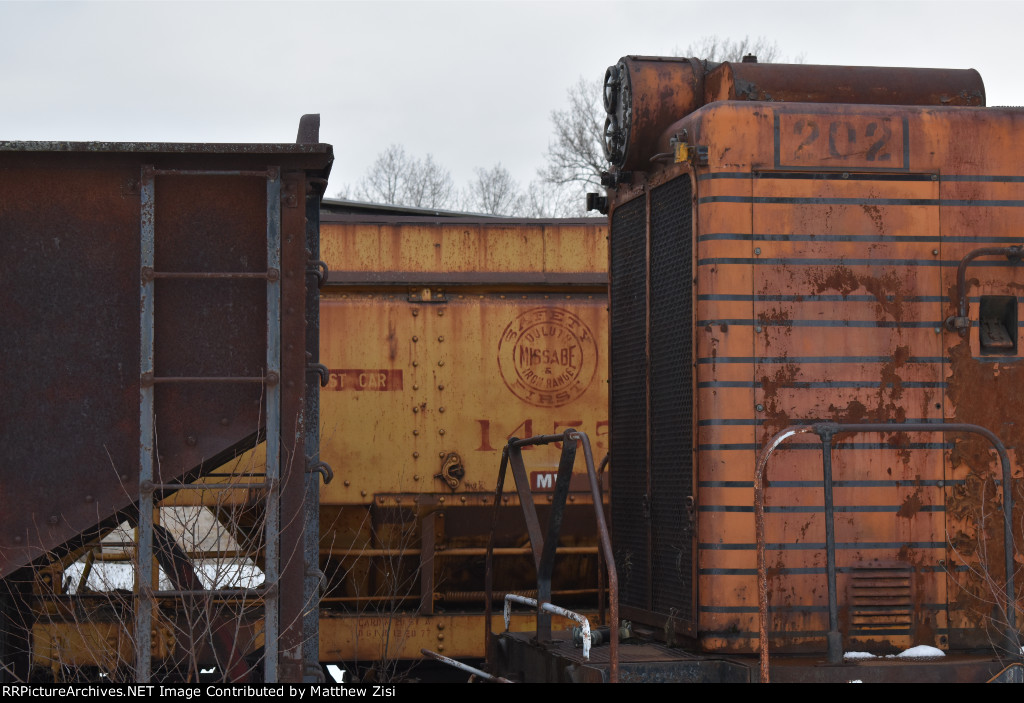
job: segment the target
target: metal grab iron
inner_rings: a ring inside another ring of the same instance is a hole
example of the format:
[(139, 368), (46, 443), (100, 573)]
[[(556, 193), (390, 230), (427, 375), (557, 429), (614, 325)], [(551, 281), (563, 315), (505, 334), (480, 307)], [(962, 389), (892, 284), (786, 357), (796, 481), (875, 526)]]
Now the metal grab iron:
[(581, 630), (580, 640), (583, 651), (584, 660), (589, 660), (592, 641), (591, 636), (591, 629), (589, 621), (585, 616), (547, 602), (539, 601), (535, 599), (510, 593), (505, 595), (504, 604), (504, 611), (505, 631), (508, 632), (511, 622), (511, 603), (515, 602), (533, 607), (540, 611), (560, 615), (579, 623)]
[(982, 256), (1006, 256), (1011, 264), (1019, 264), (1024, 256), (1024, 244), (1007, 247), (983, 247), (971, 251), (962, 258), (958, 265), (957, 272), (957, 314), (946, 319), (945, 324), (950, 331), (955, 331), (962, 337), (966, 336), (971, 324), (968, 313), (966, 270), (971, 261)]

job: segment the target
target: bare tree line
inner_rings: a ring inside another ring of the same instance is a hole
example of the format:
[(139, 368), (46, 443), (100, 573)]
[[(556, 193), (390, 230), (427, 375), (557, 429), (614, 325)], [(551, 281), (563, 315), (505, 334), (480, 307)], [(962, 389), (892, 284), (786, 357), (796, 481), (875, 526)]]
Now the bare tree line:
[[(587, 215), (585, 201), (587, 192), (602, 192), (600, 174), (608, 168), (603, 145), (605, 114), (601, 95), (603, 87), (601, 79), (592, 80), (581, 76), (566, 92), (566, 108), (552, 111), (550, 118), (553, 132), (541, 167), (536, 172), (536, 178), (523, 187), (500, 162), (489, 168), (476, 168), (472, 179), (461, 188), (456, 187), (450, 172), (429, 154), (421, 158), (409, 154), (401, 144), (392, 144), (381, 152), (361, 180), (345, 186), (337, 193), (339, 197), (367, 202), (431, 209), (458, 210), (494, 215), (533, 217), (578, 217)], [(677, 56), (690, 56), (717, 62), (738, 61), (751, 53), (763, 62), (786, 61), (777, 43), (764, 37), (732, 39), (709, 35), (672, 52)], [(803, 54), (787, 60), (802, 64)]]
[(442, 210), (458, 210), (493, 215), (533, 217), (575, 217), (584, 215), (583, 195), (579, 195), (579, 204), (572, 202), (577, 193), (574, 188), (571, 196), (539, 178), (523, 187), (500, 162), (489, 168), (476, 168), (470, 181), (461, 188), (457, 188), (449, 170), (437, 162), (430, 153), (421, 159), (408, 153), (403, 145), (394, 143), (379, 154), (362, 179), (354, 184), (347, 184), (337, 193), (338, 197), (366, 202)]

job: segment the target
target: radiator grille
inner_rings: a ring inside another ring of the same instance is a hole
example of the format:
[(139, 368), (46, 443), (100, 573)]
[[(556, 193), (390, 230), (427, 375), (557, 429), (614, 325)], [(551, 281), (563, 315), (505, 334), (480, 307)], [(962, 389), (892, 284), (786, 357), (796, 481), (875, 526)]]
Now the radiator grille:
[(620, 603), (647, 609), (649, 594), (648, 522), (644, 519), (646, 486), (646, 329), (646, 222), (645, 199), (641, 197), (615, 209), (612, 217), (610, 244), (611, 289), (610, 294), (610, 372), (609, 404), (611, 467), (610, 474), (613, 545), (620, 586)]
[(693, 622), (692, 595), (693, 539), (687, 498), (692, 496), (692, 241), (691, 184), (688, 176), (681, 176), (653, 190), (651, 195), (650, 334), (650, 451), (653, 608), (656, 612)]

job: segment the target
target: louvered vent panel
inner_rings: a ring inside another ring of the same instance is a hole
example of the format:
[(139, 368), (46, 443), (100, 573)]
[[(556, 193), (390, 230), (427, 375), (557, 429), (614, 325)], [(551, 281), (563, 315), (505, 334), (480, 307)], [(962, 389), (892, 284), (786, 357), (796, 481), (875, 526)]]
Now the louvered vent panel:
[(859, 567), (849, 573), (848, 596), (850, 619), (850, 635), (861, 636), (910, 633), (913, 625), (912, 570), (908, 565)]

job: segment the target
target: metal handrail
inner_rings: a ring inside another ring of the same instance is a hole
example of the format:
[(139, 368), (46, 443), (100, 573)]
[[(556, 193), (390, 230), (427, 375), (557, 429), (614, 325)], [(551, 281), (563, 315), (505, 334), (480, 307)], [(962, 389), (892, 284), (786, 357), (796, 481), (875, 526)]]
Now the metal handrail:
[[(551, 575), (578, 442), (582, 446), (590, 485), (600, 544), (608, 579), (610, 620), (610, 667), (609, 678), (612, 683), (618, 682), (619, 667), (618, 656), (618, 621), (619, 617), (618, 582), (610, 536), (604, 513), (601, 491), (594, 465), (593, 456), (588, 436), (571, 428), (561, 434), (536, 436), (524, 439), (512, 437), (503, 449), (496, 488), (492, 521), (487, 550), (485, 573), (485, 642), (489, 660), (490, 654), (492, 607), (492, 567), (495, 536), (506, 471), (511, 466), (533, 553), (538, 575), (538, 601), (542, 604), (551, 602)], [(562, 450), (546, 537), (541, 530), (521, 453), (523, 447), (548, 444), (562, 441)], [(550, 639), (550, 617), (540, 605), (537, 620), (537, 636), (539, 640)]]
[(764, 481), (767, 462), (772, 453), (785, 441), (799, 434), (814, 433), (821, 438), (823, 457), (823, 479), (826, 538), (826, 567), (828, 587), (829, 632), (827, 638), (829, 663), (836, 664), (842, 661), (842, 642), (838, 627), (838, 612), (836, 577), (831, 441), (836, 434), (867, 432), (960, 432), (977, 434), (988, 440), (998, 453), (1002, 467), (1004, 528), (1004, 546), (1007, 605), (1006, 611), (1007, 621), (1005, 634), (1007, 645), (1016, 649), (1015, 611), (1008, 600), (1015, 597), (1013, 567), (1013, 544), (1011, 524), (1013, 502), (1011, 482), (1011, 469), (1007, 451), (997, 436), (986, 428), (971, 424), (937, 423), (884, 423), (850, 424), (824, 422), (810, 425), (788, 427), (772, 437), (759, 454), (755, 472), (754, 500), (759, 602), (760, 679), (764, 684), (769, 681), (768, 599), (764, 515)]
[(948, 317), (945, 322), (947, 329), (958, 332), (961, 337), (965, 336), (970, 324), (968, 313), (966, 270), (968, 265), (975, 259), (982, 256), (1006, 256), (1010, 263), (1017, 264), (1021, 262), (1024, 257), (1024, 245), (1015, 245), (1008, 247), (982, 247), (971, 251), (962, 258), (958, 265), (957, 272), (957, 300), (958, 304), (957, 315)]
[(591, 644), (591, 627), (588, 619), (583, 615), (555, 605), (549, 602), (539, 602), (535, 599), (511, 593), (505, 595), (503, 612), (506, 632), (508, 632), (511, 622), (511, 603), (515, 602), (559, 615), (579, 623), (582, 629), (582, 646), (584, 659), (589, 661)]
[(471, 674), (492, 682), (501, 683), (514, 683), (506, 678), (495, 676), (486, 672), (428, 649), (421, 648), (421, 654), (464, 671)]

